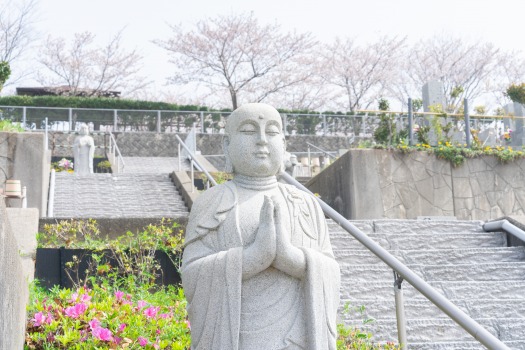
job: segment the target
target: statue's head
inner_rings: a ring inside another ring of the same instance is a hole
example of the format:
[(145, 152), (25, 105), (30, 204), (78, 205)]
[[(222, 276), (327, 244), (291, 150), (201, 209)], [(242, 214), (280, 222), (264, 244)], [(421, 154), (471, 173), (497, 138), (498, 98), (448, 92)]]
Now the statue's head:
[(88, 125), (84, 124), (83, 123), (80, 127), (79, 134), (82, 135), (89, 135), (89, 129)]
[(269, 105), (261, 103), (250, 103), (242, 106), (237, 109), (228, 117), (225, 129), (226, 133), (224, 140), (224, 151), (228, 161), (231, 162), (234, 173), (250, 176), (256, 176), (260, 177), (265, 176), (275, 175), (280, 172), (283, 162), (285, 151), (285, 139), (282, 128), (282, 123), (280, 115), (276, 109)]

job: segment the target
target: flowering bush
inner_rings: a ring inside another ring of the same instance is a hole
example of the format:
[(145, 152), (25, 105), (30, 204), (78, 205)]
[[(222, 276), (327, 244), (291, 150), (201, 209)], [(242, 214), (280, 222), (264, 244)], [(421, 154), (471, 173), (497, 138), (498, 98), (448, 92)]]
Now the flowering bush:
[(504, 141), (509, 142), (511, 141), (512, 137), (511, 138), (512, 134), (511, 136), (512, 132), (512, 130), (508, 129), (507, 132), (503, 133), (502, 138)]
[(172, 286), (160, 289), (155, 292), (150, 292), (151, 286), (138, 287), (130, 293), (112, 287), (107, 284), (96, 285), (91, 289), (84, 287), (74, 290), (55, 288), (48, 292), (34, 285), (31, 295), (31, 301), (29, 305), (25, 349), (93, 349), (98, 348), (121, 349), (188, 349), (190, 345), (190, 325), (187, 319), (186, 306), (183, 290)]
[(60, 161), (51, 163), (53, 170), (54, 168), (56, 172), (61, 172), (65, 171), (66, 172), (73, 173), (74, 164), (72, 161), (65, 158), (62, 158)]

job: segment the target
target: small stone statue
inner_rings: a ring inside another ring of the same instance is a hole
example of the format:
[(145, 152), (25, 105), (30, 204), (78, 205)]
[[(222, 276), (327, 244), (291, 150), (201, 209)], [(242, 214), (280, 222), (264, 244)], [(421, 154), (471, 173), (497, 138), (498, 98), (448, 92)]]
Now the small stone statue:
[(89, 136), (89, 127), (84, 123), (80, 128), (80, 135), (76, 137), (73, 144), (74, 162), (74, 170), (75, 174), (81, 175), (85, 175), (93, 173), (93, 160), (95, 148), (93, 137)]
[(188, 312), (192, 330), (192, 349), (226, 349), (230, 350), (279, 349), (302, 349), (317, 350), (336, 349), (336, 317), (339, 301), (340, 270), (333, 254), (323, 213), (314, 197), (292, 186), (277, 182), (276, 175), (282, 170), (285, 153), (285, 142), (280, 115), (272, 106), (257, 103), (243, 105), (232, 113), (227, 120), (224, 141), (225, 154), (233, 169), (233, 180), (210, 189), (200, 195), (193, 205), (188, 224), (181, 272), (183, 285), (188, 302)]

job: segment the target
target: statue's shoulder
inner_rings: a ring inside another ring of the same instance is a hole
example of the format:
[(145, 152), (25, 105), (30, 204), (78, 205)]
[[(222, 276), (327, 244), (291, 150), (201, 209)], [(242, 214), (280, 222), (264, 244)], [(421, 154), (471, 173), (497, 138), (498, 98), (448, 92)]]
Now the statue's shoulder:
[[(228, 183), (224, 183), (210, 188), (200, 194), (193, 203), (192, 210), (201, 208), (205, 207), (206, 208), (210, 208), (211, 203), (218, 203), (223, 200), (234, 200), (234, 193), (232, 188)], [(226, 196), (224, 199), (221, 197)], [(231, 199), (228, 198), (231, 197)]]

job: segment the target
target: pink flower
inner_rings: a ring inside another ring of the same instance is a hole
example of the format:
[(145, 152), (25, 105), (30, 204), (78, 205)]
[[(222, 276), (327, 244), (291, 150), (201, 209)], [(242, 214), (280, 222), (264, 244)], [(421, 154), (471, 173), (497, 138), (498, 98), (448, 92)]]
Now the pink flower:
[(147, 302), (143, 300), (139, 300), (137, 303), (138, 308), (140, 309), (144, 308), (147, 304)]
[(159, 309), (159, 307), (150, 307), (143, 311), (143, 313), (149, 318), (154, 318), (156, 316)]
[(78, 297), (78, 292), (77, 294), (76, 292), (72, 294), (69, 301), (72, 303), (75, 303), (77, 301)]
[(100, 340), (107, 341), (112, 341), (113, 339), (112, 333), (109, 329), (101, 327), (97, 327), (91, 330), (94, 337)]
[(77, 318), (84, 313), (87, 309), (87, 305), (82, 303), (79, 303), (74, 306), (66, 308), (65, 310), (65, 314), (70, 317), (75, 318)]
[(42, 312), (39, 312), (35, 314), (33, 319), (32, 320), (34, 324), (34, 326), (41, 326), (46, 320), (46, 318)]
[(156, 331), (157, 336), (158, 335), (162, 334), (161, 333), (161, 332), (158, 328)]
[(148, 344), (148, 340), (145, 338), (141, 336), (139, 336), (137, 340), (140, 346), (141, 345), (143, 347), (147, 345)]
[(191, 329), (190, 321), (189, 320), (185, 320), (186, 326), (187, 324), (188, 329)]
[(159, 314), (159, 318), (166, 319), (170, 317), (171, 315), (168, 313), (161, 313), (163, 314)]
[(121, 332), (128, 326), (124, 323), (122, 323), (119, 325), (118, 332)]
[(115, 293), (115, 297), (118, 301), (122, 300), (123, 296), (124, 296), (124, 292), (120, 291), (116, 291)]
[(90, 327), (92, 330), (99, 327), (100, 325), (100, 321), (97, 319), (95, 318), (93, 319), (88, 323)]
[(50, 314), (48, 314), (48, 315), (45, 322), (48, 324), (51, 324), (53, 320), (53, 316)]
[(90, 301), (92, 297), (87, 294), (82, 294), (80, 297), (80, 301), (84, 303), (84, 302), (86, 303)]

